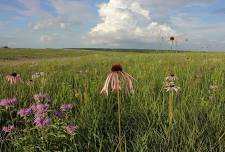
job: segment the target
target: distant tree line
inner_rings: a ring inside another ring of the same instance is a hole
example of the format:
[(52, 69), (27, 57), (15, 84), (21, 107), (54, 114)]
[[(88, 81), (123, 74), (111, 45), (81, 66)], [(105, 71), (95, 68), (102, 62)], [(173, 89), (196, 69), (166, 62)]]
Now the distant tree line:
[(8, 46), (4, 46), (1, 48), (6, 48), (4, 49), (10, 48)]

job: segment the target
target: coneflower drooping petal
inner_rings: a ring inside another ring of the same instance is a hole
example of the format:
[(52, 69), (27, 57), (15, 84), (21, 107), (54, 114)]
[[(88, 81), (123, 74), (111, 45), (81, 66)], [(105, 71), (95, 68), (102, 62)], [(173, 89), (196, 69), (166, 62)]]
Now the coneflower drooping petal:
[(126, 90), (129, 94), (129, 92), (133, 94), (134, 92), (134, 90), (132, 80), (136, 80), (134, 78), (127, 73), (125, 72), (122, 73), (123, 77), (127, 83), (126, 86)]
[(101, 94), (103, 94), (107, 96), (108, 96), (109, 93), (108, 92), (109, 85), (112, 75), (112, 73), (110, 73), (107, 77), (107, 78), (101, 91)]

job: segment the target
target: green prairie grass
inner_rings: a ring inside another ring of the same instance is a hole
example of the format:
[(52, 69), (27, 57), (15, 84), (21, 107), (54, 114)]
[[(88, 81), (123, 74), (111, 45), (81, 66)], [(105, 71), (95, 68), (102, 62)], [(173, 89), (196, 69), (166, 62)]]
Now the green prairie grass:
[[(50, 113), (63, 103), (72, 103), (76, 107), (67, 115), (70, 118), (58, 121), (52, 120), (49, 126), (41, 129), (35, 128), (32, 122), (25, 126), (26, 123), (20, 123), (21, 119), (16, 114), (17, 110), (24, 107), (29, 106), (32, 95), (40, 93), (41, 85), (38, 81), (35, 83), (32, 92), (26, 84), (22, 83), (16, 86), (16, 97), (19, 103), (9, 111), (14, 114), (15, 131), (7, 135), (1, 132), (1, 151), (87, 151), (94, 152), (118, 151), (118, 130), (116, 93), (112, 93), (107, 97), (101, 96), (100, 92), (106, 77), (109, 72), (113, 63), (120, 63), (126, 72), (130, 73), (138, 81), (134, 83), (135, 89), (135, 94), (131, 96), (121, 93), (121, 121), (124, 151), (131, 152), (166, 151), (197, 151), (202, 152), (221, 151), (225, 151), (225, 53), (154, 53), (91, 51), (69, 50), (62, 50), (2, 49), (0, 52), (0, 99), (6, 98), (10, 96), (12, 89), (8, 83), (4, 80), (4, 76), (13, 72), (19, 73), (24, 81), (31, 79), (31, 74), (38, 72), (45, 72), (46, 76), (46, 83), (43, 89), (51, 98)], [(173, 126), (168, 134), (169, 125), (168, 120), (168, 94), (164, 89), (164, 79), (172, 72), (178, 77), (177, 84), (181, 89), (178, 93), (174, 94), (174, 121)], [(72, 136), (65, 133), (62, 126), (68, 124), (75, 124), (80, 127), (76, 135)], [(7, 112), (0, 106), (1, 127), (9, 123), (6, 116)], [(210, 85), (215, 85), (219, 88), (213, 93), (210, 90)]]

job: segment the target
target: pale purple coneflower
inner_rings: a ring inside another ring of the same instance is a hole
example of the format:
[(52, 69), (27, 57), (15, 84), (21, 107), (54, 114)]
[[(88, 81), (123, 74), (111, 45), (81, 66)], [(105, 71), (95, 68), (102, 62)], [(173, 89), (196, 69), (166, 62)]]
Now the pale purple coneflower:
[(16, 98), (13, 98), (9, 99), (1, 99), (0, 102), (0, 106), (7, 107), (14, 106), (17, 102)]
[[(109, 85), (111, 82), (111, 88), (113, 92), (117, 92), (118, 112), (118, 119), (119, 137), (119, 151), (121, 152), (122, 150), (122, 146), (121, 129), (121, 102), (120, 95), (119, 91), (125, 86), (126, 93), (134, 93), (134, 89), (133, 87), (132, 80), (135, 80), (132, 76), (125, 72), (123, 72), (122, 66), (119, 64), (114, 64), (113, 66), (112, 64), (111, 72), (107, 77), (103, 87), (101, 91), (101, 94), (108, 96), (109, 92)], [(122, 86), (123, 84), (124, 86)]]
[(24, 108), (20, 109), (17, 113), (17, 115), (21, 116), (19, 117), (24, 117), (30, 115), (32, 113), (32, 109), (30, 108)]
[(175, 39), (174, 35), (173, 37), (172, 35), (170, 38), (170, 41), (174, 41)]
[(11, 132), (15, 129), (14, 125), (7, 125), (9, 126), (5, 126), (2, 128), (2, 132), (3, 131), (7, 133), (10, 133)]
[(125, 85), (125, 88), (128, 93), (134, 93), (134, 90), (132, 80), (135, 80), (131, 75), (123, 71), (122, 66), (119, 64), (114, 64), (111, 69), (111, 72), (107, 77), (103, 87), (101, 91), (101, 94), (108, 96), (109, 92), (109, 85), (111, 82), (111, 87), (112, 91), (117, 91), (121, 90), (121, 83), (122, 81)]
[(72, 104), (63, 104), (60, 106), (60, 110), (63, 112), (70, 110), (74, 107), (73, 106)]
[(65, 127), (65, 131), (70, 134), (74, 134), (79, 128), (77, 125), (73, 126), (75, 125), (70, 125)]
[(7, 81), (11, 84), (14, 85), (21, 81), (21, 79), (20, 74), (18, 74), (14, 72), (15, 73), (12, 73), (8, 75), (5, 77), (6, 81)]
[(171, 49), (173, 49), (174, 41), (175, 41), (176, 43), (175, 38), (176, 37), (172, 36), (170, 38), (171, 44), (172, 42)]

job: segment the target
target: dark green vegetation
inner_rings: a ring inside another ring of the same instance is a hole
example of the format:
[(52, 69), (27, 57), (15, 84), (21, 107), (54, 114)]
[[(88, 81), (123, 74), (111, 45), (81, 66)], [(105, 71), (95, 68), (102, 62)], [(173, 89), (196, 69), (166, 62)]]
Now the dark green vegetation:
[[(115, 52), (67, 50), (56, 50), (6, 49), (0, 49), (0, 99), (11, 97), (13, 91), (16, 91), (16, 97), (19, 103), (7, 110), (12, 113), (14, 118), (13, 122), (16, 128), (12, 133), (6, 134), (1, 131), (1, 151), (36, 151), (64, 151), (88, 151), (92, 152), (101, 151), (116, 151), (118, 144), (117, 103), (115, 94), (111, 92), (109, 97), (104, 97), (100, 95), (100, 91), (113, 63), (119, 63), (123, 65), (123, 69), (138, 80), (134, 82), (135, 90), (135, 94), (131, 96), (122, 95), (122, 123), (123, 147), (127, 152), (166, 151), (197, 151), (201, 152), (214, 151), (225, 151), (225, 53), (159, 53)], [(51, 100), (49, 116), (52, 116), (52, 110), (56, 109), (62, 103), (71, 103), (75, 105), (72, 111), (68, 113), (68, 117), (59, 121), (53, 119), (47, 127), (40, 129), (35, 128), (32, 122), (24, 125), (24, 120), (15, 115), (17, 110), (24, 107), (29, 106), (32, 96), (39, 93), (42, 87), (45, 93), (49, 94)], [(171, 74), (172, 72), (178, 77), (177, 84), (181, 89), (175, 96), (175, 103), (174, 107), (175, 117), (175, 122), (170, 130), (168, 126), (168, 113), (167, 108), (168, 94), (164, 89), (164, 85), (165, 77)], [(14, 89), (5, 81), (4, 76), (13, 72), (19, 73), (24, 81), (30, 80), (33, 73), (38, 72), (45, 72), (46, 83), (43, 85), (37, 80), (32, 89), (24, 83), (18, 84)], [(75, 136), (71, 136), (65, 133), (61, 126), (69, 123), (78, 125), (80, 127)], [(0, 107), (1, 127), (9, 124), (4, 107)]]

